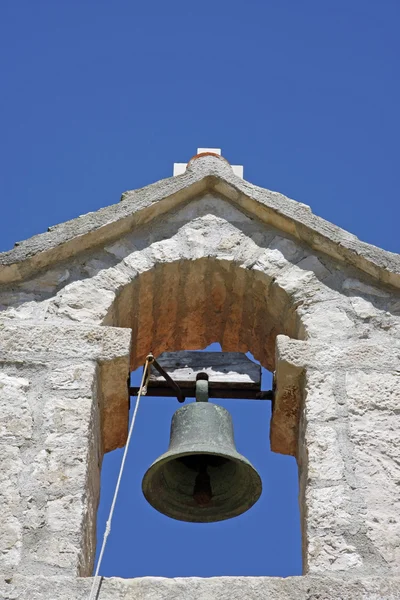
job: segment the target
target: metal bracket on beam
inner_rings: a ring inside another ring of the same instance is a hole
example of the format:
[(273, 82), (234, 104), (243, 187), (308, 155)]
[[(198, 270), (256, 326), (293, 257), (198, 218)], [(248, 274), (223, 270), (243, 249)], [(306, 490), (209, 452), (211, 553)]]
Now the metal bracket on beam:
[(177, 398), (180, 403), (184, 402), (186, 398), (181, 389), (178, 385), (170, 376), (159, 364), (156, 360), (157, 359), (153, 359), (152, 364), (157, 370), (165, 379), (174, 391)]

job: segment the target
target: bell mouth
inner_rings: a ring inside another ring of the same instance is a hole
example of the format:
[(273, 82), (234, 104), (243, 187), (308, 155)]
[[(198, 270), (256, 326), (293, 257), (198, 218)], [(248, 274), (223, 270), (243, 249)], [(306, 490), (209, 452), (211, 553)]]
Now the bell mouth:
[(250, 462), (237, 452), (228, 455), (220, 452), (212, 452), (209, 447), (179, 453), (168, 451), (150, 466), (143, 479), (142, 490), (146, 499), (156, 510), (176, 520), (201, 523), (222, 521), (238, 516), (251, 508), (260, 497), (262, 490), (261, 478)]

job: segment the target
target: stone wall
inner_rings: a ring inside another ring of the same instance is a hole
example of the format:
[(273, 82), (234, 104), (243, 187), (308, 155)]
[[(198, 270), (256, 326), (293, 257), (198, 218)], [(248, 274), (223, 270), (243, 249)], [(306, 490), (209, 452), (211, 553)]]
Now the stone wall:
[[(0, 399), (2, 410), (0, 429), (1, 500), (5, 518), (0, 533), (0, 565), (6, 580), (4, 598), (51, 598), (59, 577), (90, 576), (93, 560), (101, 453), (125, 444), (128, 414), (126, 379), (130, 368), (137, 368), (151, 349), (156, 355), (165, 350), (195, 349), (217, 341), (228, 351), (250, 351), (268, 369), (275, 370), (277, 387), (271, 429), (271, 449), (298, 457), (305, 569), (312, 577), (273, 580), (266, 578), (230, 578), (230, 597), (269, 598), (399, 598), (400, 552), (400, 411), (400, 292), (387, 284), (397, 282), (396, 260), (371, 250), (358, 258), (356, 252), (328, 239), (324, 247), (321, 232), (311, 234), (282, 212), (266, 223), (266, 211), (255, 217), (243, 195), (233, 202), (225, 196), (227, 182), (214, 176), (214, 192), (197, 191), (197, 197), (171, 196), (157, 215), (155, 205), (146, 205), (146, 215), (131, 232), (111, 222), (90, 234), (83, 225), (77, 253), (66, 238), (60, 250), (44, 249), (35, 241), (37, 254), (18, 256), (14, 265), (7, 254), (0, 290)], [(199, 598), (223, 597), (225, 586), (218, 577), (211, 583), (194, 580), (105, 582), (101, 597), (189, 597), (199, 591)], [(69, 597), (60, 583), (58, 598), (81, 598), (87, 588), (85, 580), (74, 580)], [(379, 274), (379, 261), (394, 268)], [(296, 215), (309, 213), (299, 204)]]

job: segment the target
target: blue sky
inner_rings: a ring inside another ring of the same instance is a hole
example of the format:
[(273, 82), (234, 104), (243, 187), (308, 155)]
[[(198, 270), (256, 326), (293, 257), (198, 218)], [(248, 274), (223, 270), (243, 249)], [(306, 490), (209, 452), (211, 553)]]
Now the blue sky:
[[(10, 249), (14, 242), (46, 230), (49, 226), (118, 201), (121, 193), (172, 175), (172, 162), (185, 162), (201, 146), (221, 147), (226, 158), (233, 164), (243, 164), (247, 180), (309, 204), (314, 212), (373, 244), (398, 253), (400, 204), (397, 190), (400, 130), (399, 35), (400, 4), (397, 0), (273, 1), (206, 0), (202, 3), (118, 0), (72, 0), (63, 3), (50, 0), (2, 0), (0, 8), (0, 160), (0, 250)], [(235, 520), (217, 525), (197, 526), (175, 523), (150, 510), (140, 496), (140, 478), (151, 460), (166, 449), (169, 420), (177, 405), (171, 400), (145, 398), (140, 411), (127, 473), (102, 571), (105, 575), (287, 575), (301, 573), (295, 461), (268, 452), (268, 403), (225, 402), (234, 418), (238, 447), (261, 470), (265, 489), (262, 499), (250, 512)], [(101, 524), (121, 453), (107, 456), (100, 516)]]

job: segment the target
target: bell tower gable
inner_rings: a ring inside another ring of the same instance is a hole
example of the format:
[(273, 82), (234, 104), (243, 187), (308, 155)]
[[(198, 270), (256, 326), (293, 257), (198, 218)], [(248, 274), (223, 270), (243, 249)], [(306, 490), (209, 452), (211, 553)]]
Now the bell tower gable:
[[(351, 597), (358, 581), (374, 576), (378, 582), (370, 589), (400, 590), (397, 578), (400, 574), (398, 515), (400, 510), (398, 475), (400, 428), (398, 421), (400, 322), (400, 257), (359, 241), (356, 237), (312, 214), (310, 207), (246, 182), (218, 153), (205, 149), (173, 177), (124, 194), (120, 203), (54, 227), (0, 255), (0, 400), (5, 418), (0, 434), (2, 475), (6, 484), (1, 492), (5, 535), (0, 537), (0, 568), (17, 590), (31, 582), (46, 600), (50, 600), (60, 578), (67, 578), (78, 599), (89, 584), (76, 578), (92, 575), (100, 468), (103, 453), (126, 444), (129, 402), (126, 381), (130, 371), (140, 366), (149, 352), (199, 349), (217, 341), (225, 351), (249, 352), (274, 374), (276, 384), (271, 427), (271, 449), (297, 458), (299, 468), (305, 574), (288, 593), (294, 598), (309, 598), (308, 588), (329, 598)], [(111, 595), (142, 585), (153, 595), (167, 583), (104, 583)], [(269, 579), (227, 582), (244, 597), (259, 585), (274, 589)], [(285, 592), (288, 582), (273, 583)]]

